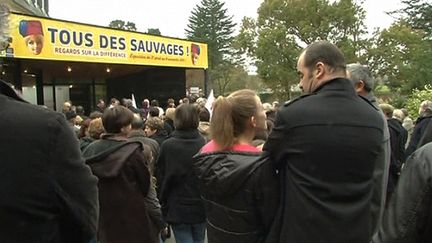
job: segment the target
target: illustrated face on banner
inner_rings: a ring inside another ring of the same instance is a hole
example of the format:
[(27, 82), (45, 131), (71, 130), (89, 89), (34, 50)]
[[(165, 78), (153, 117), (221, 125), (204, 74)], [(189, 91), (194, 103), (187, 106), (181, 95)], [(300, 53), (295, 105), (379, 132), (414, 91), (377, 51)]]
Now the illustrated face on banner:
[(19, 25), (19, 32), (24, 39), (26, 45), (29, 51), (35, 55), (39, 55), (41, 53), (43, 46), (43, 39), (44, 41), (43, 30), (42, 25), (40, 21), (30, 20), (32, 21), (22, 20)]
[(192, 55), (191, 56), (193, 65), (197, 65), (200, 53), (200, 49), (199, 45), (193, 44), (191, 46), (191, 51)]
[(41, 35), (32, 35), (25, 37), (25, 42), (28, 48), (33, 54), (38, 55), (41, 53), (43, 46), (43, 36)]
[(9, 23), (8, 33), (10, 33), (11, 40), (6, 49), (0, 52), (0, 57), (6, 56), (10, 57), (31, 59), (65, 61), (99, 63), (127, 64), (136, 65), (195, 68), (208, 68), (208, 61), (207, 44), (167, 37), (150, 35), (120, 30), (109, 29), (102, 27), (71, 22), (25, 15), (17, 13), (11, 13)]

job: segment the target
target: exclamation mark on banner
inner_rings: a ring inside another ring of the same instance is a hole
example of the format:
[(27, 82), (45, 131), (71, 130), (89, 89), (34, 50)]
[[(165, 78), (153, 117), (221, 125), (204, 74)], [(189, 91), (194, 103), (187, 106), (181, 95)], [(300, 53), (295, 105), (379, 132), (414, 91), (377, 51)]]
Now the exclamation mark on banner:
[(189, 47), (187, 45), (187, 56), (189, 56)]

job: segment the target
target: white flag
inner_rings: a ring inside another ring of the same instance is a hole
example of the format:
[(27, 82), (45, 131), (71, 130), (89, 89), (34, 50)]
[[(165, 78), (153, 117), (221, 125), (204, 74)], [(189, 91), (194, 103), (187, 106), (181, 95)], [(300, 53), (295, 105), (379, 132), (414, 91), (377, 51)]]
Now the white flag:
[(208, 111), (209, 111), (211, 117), (212, 113), (213, 103), (215, 100), (213, 89), (212, 89), (207, 99), (205, 106)]
[(131, 98), (132, 96), (132, 106), (137, 109), (137, 107), (135, 99), (133, 92)]

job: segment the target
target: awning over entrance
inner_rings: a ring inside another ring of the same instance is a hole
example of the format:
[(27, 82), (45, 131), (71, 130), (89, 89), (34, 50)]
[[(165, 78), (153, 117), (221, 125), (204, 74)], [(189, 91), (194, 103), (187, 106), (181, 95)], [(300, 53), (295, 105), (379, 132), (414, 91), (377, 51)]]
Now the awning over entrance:
[(143, 65), (177, 67), (206, 69), (208, 67), (207, 44), (178, 39), (120, 30), (51, 19), (13, 13), (10, 17), (10, 33), (12, 37), (12, 42), (5, 52), (7, 57), (31, 59), (53, 60), (87, 62)]
[(74, 104), (81, 105), (88, 111), (94, 108), (98, 99), (108, 100), (113, 97), (117, 98), (130, 97), (133, 93), (138, 102), (145, 98), (152, 99), (158, 99), (162, 104), (169, 98), (179, 99), (185, 97), (186, 91), (193, 87), (201, 92), (206, 93), (206, 70), (208, 66), (207, 49), (207, 44), (185, 40), (145, 34), (65, 21), (12, 13), (10, 19), (10, 34), (12, 38), (12, 42), (4, 52), (0, 54), (3, 60), (3, 68), (0, 77), (9, 82), (22, 92), (25, 98), (32, 103), (46, 106), (59, 111), (64, 101), (71, 100)]

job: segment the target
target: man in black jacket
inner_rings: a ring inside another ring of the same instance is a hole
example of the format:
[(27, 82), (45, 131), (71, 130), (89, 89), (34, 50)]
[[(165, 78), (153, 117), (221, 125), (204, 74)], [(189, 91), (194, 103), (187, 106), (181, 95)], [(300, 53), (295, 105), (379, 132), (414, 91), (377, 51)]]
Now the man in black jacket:
[(44, 242), (48, 243), (57, 242), (86, 243), (95, 236), (98, 220), (98, 206), (97, 179), (92, 174), (88, 166), (84, 164), (77, 140), (62, 114), (29, 104), (18, 97), (14, 91), (4, 82), (0, 80), (0, 125), (2, 132), (0, 139), (0, 153), (1, 157), (0, 176), (0, 242), (21, 243)]
[(346, 79), (345, 60), (341, 51), (331, 43), (322, 41), (311, 44), (303, 51), (298, 62), (298, 70), (301, 76), (300, 86), (307, 94), (285, 105), (279, 110), (273, 131), (270, 135), (264, 149), (280, 169), (282, 193), (279, 218), (273, 225), (279, 228), (278, 242), (300, 242), (367, 243), (371, 237), (371, 202), (374, 167), (376, 159), (382, 149), (383, 132), (384, 126), (382, 117), (372, 105), (357, 95), (350, 81)]
[(414, 152), (407, 160), (406, 164), (402, 173), (395, 191), (385, 212), (383, 222), (380, 228), (379, 233), (374, 236), (373, 243), (428, 243), (432, 242), (432, 190), (432, 143), (428, 143)]
[[(389, 129), (383, 129), (383, 140), (381, 144), (382, 150), (375, 163), (373, 186), (373, 192), (371, 210), (372, 211), (371, 218), (371, 225), (373, 232), (371, 233), (376, 233), (381, 222), (385, 207), (389, 176), (389, 172), (391, 156), (390, 137)], [(368, 66), (357, 63), (352, 63), (347, 65), (347, 77), (352, 83), (357, 94), (370, 101), (369, 102), (377, 108), (382, 117), (384, 123), (384, 127), (388, 126), (386, 117), (382, 113), (373, 91), (374, 90), (375, 82), (369, 69)]]
[(424, 136), (430, 136), (430, 131), (427, 131), (428, 124), (432, 122), (432, 101), (426, 100), (420, 104), (419, 111), (419, 118), (416, 120), (414, 130), (412, 134), (411, 139), (408, 146), (406, 150), (406, 156), (410, 155), (417, 149), (428, 142), (428, 141), (432, 139), (426, 139), (428, 138)]
[(402, 165), (405, 161), (405, 144), (407, 139), (408, 133), (402, 125), (401, 121), (393, 117), (394, 111), (394, 107), (388, 104), (380, 104), (380, 107), (385, 115), (387, 119), (388, 126), (390, 134), (391, 148), (391, 159), (390, 163), (388, 183), (387, 190), (387, 199), (391, 199), (390, 198), (395, 188), (401, 171)]
[[(96, 235), (99, 207), (98, 202), (97, 179), (92, 174), (89, 167), (85, 165), (79, 149), (78, 141), (66, 121), (63, 115), (43, 108), (32, 105), (22, 100), (8, 84), (0, 80), (0, 125), (1, 129), (0, 144), (0, 242), (15, 243), (87, 243)], [(8, 13), (7, 7), (0, 3), (0, 40), (4, 39), (2, 35), (6, 32), (1, 28), (6, 26)]]

